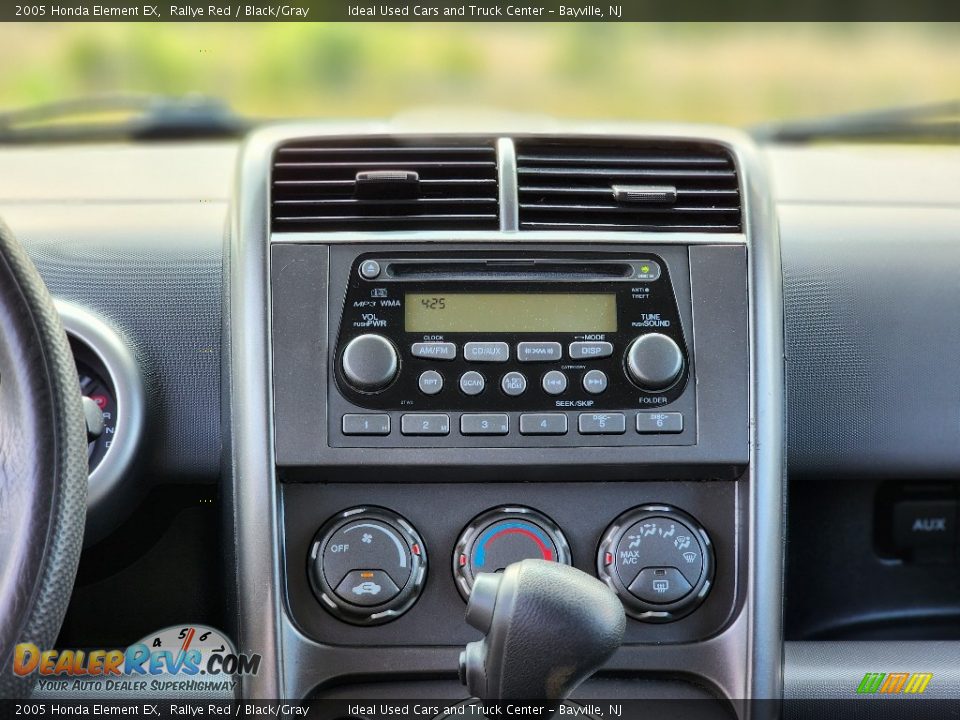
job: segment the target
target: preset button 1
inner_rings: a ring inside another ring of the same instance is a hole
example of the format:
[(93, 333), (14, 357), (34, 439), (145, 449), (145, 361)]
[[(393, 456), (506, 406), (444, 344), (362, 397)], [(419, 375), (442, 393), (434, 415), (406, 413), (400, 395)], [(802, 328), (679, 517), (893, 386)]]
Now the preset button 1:
[(342, 431), (344, 435), (389, 435), (391, 426), (390, 416), (386, 414), (345, 414), (342, 418)]

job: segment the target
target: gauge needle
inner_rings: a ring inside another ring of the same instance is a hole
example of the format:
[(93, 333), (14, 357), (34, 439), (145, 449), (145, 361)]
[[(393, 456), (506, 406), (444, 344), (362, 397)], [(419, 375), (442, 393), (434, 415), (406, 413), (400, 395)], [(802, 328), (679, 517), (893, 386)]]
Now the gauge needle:
[(82, 402), (86, 424), (88, 441), (92, 441), (100, 437), (104, 430), (104, 422), (103, 413), (95, 401), (88, 397), (84, 396)]

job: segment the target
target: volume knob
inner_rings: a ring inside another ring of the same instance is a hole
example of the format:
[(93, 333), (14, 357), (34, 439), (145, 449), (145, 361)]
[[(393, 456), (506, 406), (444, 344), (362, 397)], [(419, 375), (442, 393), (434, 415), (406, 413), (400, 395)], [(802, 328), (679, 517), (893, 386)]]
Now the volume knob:
[(649, 333), (639, 336), (629, 347), (626, 357), (626, 369), (633, 382), (643, 389), (653, 391), (666, 389), (675, 383), (683, 371), (684, 361), (683, 355), (677, 343), (669, 337), (660, 333)]
[(396, 377), (398, 370), (398, 354), (392, 343), (383, 336), (376, 334), (363, 334), (351, 340), (344, 349), (341, 358), (341, 367), (344, 378), (355, 389), (365, 392), (375, 392), (388, 386)]

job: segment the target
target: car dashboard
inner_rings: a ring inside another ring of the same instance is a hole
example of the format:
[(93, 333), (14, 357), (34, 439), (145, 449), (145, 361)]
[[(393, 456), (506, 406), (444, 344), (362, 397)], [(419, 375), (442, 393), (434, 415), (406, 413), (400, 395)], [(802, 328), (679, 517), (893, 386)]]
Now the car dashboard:
[[(603, 580), (621, 599), (628, 618), (623, 646), (579, 692), (581, 697), (712, 697), (721, 709), (742, 699), (839, 697), (877, 663), (895, 662), (905, 647), (945, 674), (960, 640), (956, 530), (960, 402), (955, 377), (960, 299), (960, 159), (957, 149), (869, 145), (759, 146), (738, 131), (700, 126), (525, 124), (472, 132), (393, 125), (294, 123), (260, 128), (243, 142), (0, 149), (0, 213), (26, 246), (59, 304), (85, 388), (111, 423), (91, 446), (91, 490), (84, 561), (64, 633), (79, 646), (106, 642), (90, 616), (138, 579), (169, 577), (181, 557), (190, 589), (154, 612), (175, 622), (184, 612), (218, 625), (265, 662), (242, 686), (248, 698), (461, 698), (458, 653), (479, 634), (462, 619), (476, 576), (531, 556), (569, 564)], [(918, 533), (916, 520), (943, 517), (944, 533)], [(143, 507), (169, 511), (144, 533)]]

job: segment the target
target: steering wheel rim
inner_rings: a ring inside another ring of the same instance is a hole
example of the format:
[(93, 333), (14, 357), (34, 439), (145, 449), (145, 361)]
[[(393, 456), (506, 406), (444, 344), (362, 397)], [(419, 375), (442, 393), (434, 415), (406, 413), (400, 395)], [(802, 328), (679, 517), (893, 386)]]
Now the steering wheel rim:
[(30, 642), (45, 650), (54, 645), (68, 605), (81, 552), (86, 509), (87, 477), (86, 435), (78, 379), (69, 344), (50, 295), (34, 265), (8, 228), (0, 221), (0, 697), (23, 697), (30, 693), (34, 676), (18, 677), (12, 670), (13, 651), (18, 642)]

